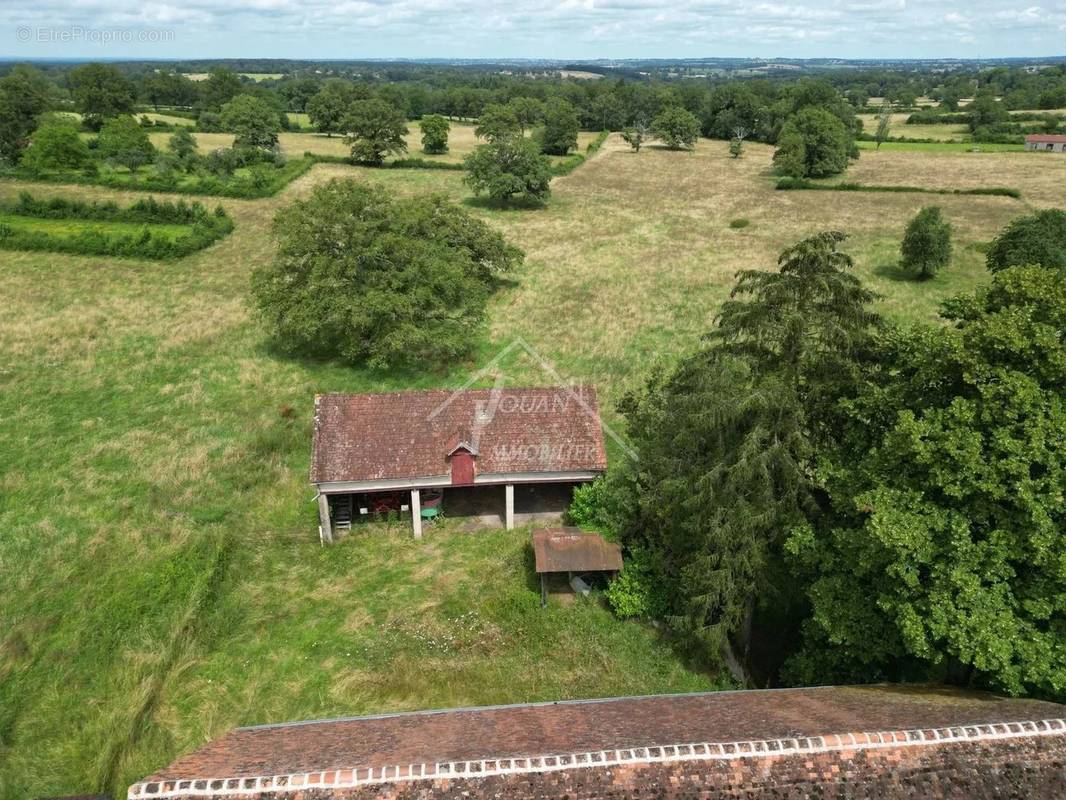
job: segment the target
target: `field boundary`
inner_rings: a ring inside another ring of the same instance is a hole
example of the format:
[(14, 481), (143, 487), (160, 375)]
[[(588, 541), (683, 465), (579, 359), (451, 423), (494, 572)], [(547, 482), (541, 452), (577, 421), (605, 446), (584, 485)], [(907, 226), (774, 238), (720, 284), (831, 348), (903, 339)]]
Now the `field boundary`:
[[(159, 202), (151, 197), (121, 208), (113, 202), (81, 202), (60, 198), (38, 199), (28, 192), (21, 192), (17, 202), (0, 205), (0, 213), (19, 220), (52, 222), (85, 223), (83, 228), (67, 235), (47, 230), (26, 229), (0, 220), (0, 249), (18, 251), (47, 251), (73, 254), (165, 260), (178, 259), (205, 248), (232, 232), (235, 224), (220, 205), (211, 213), (199, 202)], [(137, 232), (107, 232), (94, 224), (105, 225), (109, 223), (144, 226)], [(188, 233), (171, 237), (151, 228), (162, 225), (178, 225), (190, 228)]]
[(260, 199), (274, 196), (296, 179), (306, 173), (316, 161), (305, 158), (291, 159), (273, 175), (268, 182), (260, 185), (244, 179), (222, 180), (213, 176), (202, 177), (194, 185), (182, 186), (177, 184), (176, 180), (150, 176), (143, 180), (127, 180), (106, 178), (78, 173), (32, 173), (19, 168), (0, 169), (0, 180), (95, 186), (119, 190), (207, 196), (228, 197), (240, 199)]
[[(305, 150), (303, 157), (317, 163), (337, 164), (374, 169), (415, 169), (465, 171), (465, 165), (461, 162), (436, 161), (418, 157), (399, 158), (377, 165), (360, 164), (345, 156), (318, 154)], [(611, 133), (605, 130), (600, 132), (587, 146), (585, 153), (573, 153), (552, 165), (552, 177), (558, 177), (568, 175), (596, 154)]]
[(899, 185), (871, 185), (848, 182), (830, 184), (819, 183), (807, 179), (785, 177), (778, 180), (774, 188), (780, 191), (801, 190), (906, 193), (920, 193), (950, 195), (975, 195), (1002, 196), (1018, 199), (1022, 197), (1020, 190), (1007, 187), (980, 187), (969, 189), (944, 189)]
[(311, 160), (315, 163), (336, 164), (373, 169), (417, 169), (463, 171), (465, 166), (460, 162), (433, 161), (417, 157), (397, 159), (385, 162), (379, 165), (364, 164), (354, 161), (351, 157), (313, 153), (305, 150), (303, 157)]

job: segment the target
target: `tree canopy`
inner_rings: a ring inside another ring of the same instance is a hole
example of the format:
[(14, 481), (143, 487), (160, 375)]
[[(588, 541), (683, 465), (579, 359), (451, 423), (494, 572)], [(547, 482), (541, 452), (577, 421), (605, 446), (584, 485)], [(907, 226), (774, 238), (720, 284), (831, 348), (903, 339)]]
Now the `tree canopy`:
[(156, 152), (144, 128), (128, 115), (108, 119), (103, 125), (98, 136), (98, 151), (101, 157), (114, 163), (127, 167), (132, 172), (152, 160)]
[(278, 143), (279, 120), (276, 110), (259, 98), (248, 94), (240, 94), (222, 106), (221, 123), (225, 130), (235, 134), (234, 147), (267, 150), (271, 151), (276, 150)]
[(315, 95), (308, 100), (306, 107), (309, 119), (316, 130), (329, 136), (335, 133), (343, 133), (343, 121), (351, 104), (357, 100), (369, 99), (369, 92), (361, 91), (352, 83), (336, 79), (327, 81)]
[(836, 249), (843, 236), (829, 231), (802, 241), (781, 253), (778, 272), (743, 271), (704, 349), (685, 359), (669, 375), (654, 375), (642, 392), (628, 396), (622, 405), (631, 442), (640, 462), (628, 463), (611, 479), (615, 515), (625, 543), (648, 554), (669, 599), (667, 616), (672, 626), (712, 658), (733, 639), (745, 650), (756, 599), (775, 593), (769, 576), (781, 561), (785, 531), (803, 521), (814, 506), (809, 470), (813, 451), (828, 423), (818, 415), (831, 404), (824, 399), (849, 375), (854, 375), (879, 319), (868, 307), (874, 298), (850, 273), (851, 259)]
[(1066, 346), (1061, 333), (1066, 325), (1066, 285), (1057, 271), (1016, 266), (997, 273), (989, 286), (945, 304), (944, 315), (954, 329), (925, 327), (890, 331), (881, 341), (879, 358), (857, 398), (848, 403), (835, 446), (824, 451), (817, 473), (828, 497), (829, 512), (793, 533), (788, 544), (798, 563), (810, 571), (807, 646), (788, 672), (792, 680), (825, 682), (909, 678), (975, 682), (1012, 693), (1032, 691), (1061, 697), (1066, 688), (1066, 507), (1062, 496), (1066, 478)]
[(47, 110), (52, 86), (39, 70), (23, 65), (17, 65), (0, 80), (0, 163), (17, 164), (29, 140), (30, 135), (37, 126), (38, 117)]
[(198, 157), (198, 144), (196, 139), (186, 126), (179, 126), (169, 138), (167, 148), (169, 153), (182, 168), (188, 169), (195, 163)]
[(428, 154), (441, 154), (448, 151), (448, 138), (450, 130), (450, 123), (442, 115), (426, 115), (419, 122), (422, 139), (423, 151)]
[(523, 136), (526, 130), (534, 126), (543, 119), (546, 110), (545, 105), (541, 100), (531, 97), (519, 96), (511, 99), (507, 104), (507, 108), (519, 125), (519, 131)]
[(543, 123), (538, 133), (542, 152), (551, 155), (565, 155), (577, 146), (578, 134), (581, 127), (574, 107), (564, 99), (554, 98), (544, 106)]
[(438, 195), (394, 200), (381, 189), (350, 181), (332, 180), (278, 213), (273, 225), (279, 251), (273, 264), (255, 271), (252, 281), (253, 298), (281, 348), (376, 367), (407, 365), (435, 368), (468, 352), (481, 328), (487, 300), (501, 277), (521, 262), (522, 254), (488, 226)]
[(30, 144), (23, 153), (20, 164), (30, 170), (37, 172), (45, 172), (53, 170), (80, 170), (93, 162), (86, 143), (79, 137), (78, 126), (69, 118), (56, 115), (45, 115), (36, 131), (32, 135)]
[(224, 105), (232, 100), (244, 90), (239, 75), (231, 69), (224, 67), (219, 67), (211, 70), (206, 80), (202, 81), (200, 88), (200, 102), (202, 107), (214, 111), (220, 111)]
[(819, 107), (806, 107), (788, 119), (781, 130), (773, 162), (780, 172), (791, 177), (821, 178), (840, 173), (846, 169), (853, 146), (851, 135), (843, 123), (829, 111)]
[(353, 102), (343, 118), (342, 127), (345, 132), (345, 141), (350, 145), (352, 157), (356, 162), (374, 165), (380, 165), (388, 155), (407, 152), (406, 136), (407, 132), (406, 121), (402, 114), (392, 106), (377, 98)]
[(480, 116), (475, 131), (475, 136), (492, 143), (509, 138), (523, 135), (523, 125), (514, 106), (507, 104), (494, 104), (486, 107)]
[(1046, 209), (1014, 219), (993, 241), (986, 255), (987, 268), (994, 272), (1013, 266), (1038, 265), (1066, 271), (1066, 211), (1055, 209)]
[(478, 194), (485, 192), (494, 200), (501, 203), (509, 203), (515, 196), (537, 202), (543, 202), (550, 194), (550, 184), (552, 173), (550, 161), (541, 153), (536, 143), (526, 138), (505, 137), (479, 147), (465, 158), (464, 165), (467, 173), (463, 180)]
[(95, 63), (89, 63), (72, 70), (68, 78), (69, 85), (76, 110), (82, 114), (86, 125), (93, 130), (99, 130), (106, 118), (132, 113), (135, 99), (135, 90), (133, 84), (114, 66)]
[(901, 245), (901, 266), (921, 279), (931, 278), (942, 268), (947, 266), (950, 261), (952, 252), (951, 235), (951, 225), (944, 219), (940, 208), (935, 206), (922, 208), (908, 224)]
[(651, 128), (646, 118), (638, 117), (633, 123), (625, 128), (621, 134), (624, 141), (629, 144), (633, 151), (638, 153), (645, 142), (651, 135)]
[(651, 129), (654, 134), (663, 144), (672, 149), (694, 148), (700, 132), (699, 120), (691, 112), (680, 106), (672, 106), (665, 109), (656, 116), (651, 124)]

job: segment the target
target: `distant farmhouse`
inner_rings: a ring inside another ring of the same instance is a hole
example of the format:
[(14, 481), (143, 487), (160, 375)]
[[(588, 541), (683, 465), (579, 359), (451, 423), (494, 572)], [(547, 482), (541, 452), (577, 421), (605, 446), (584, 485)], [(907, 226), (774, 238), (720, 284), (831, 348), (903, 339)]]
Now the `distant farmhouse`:
[(128, 800), (197, 800), (215, 798), (254, 800), (429, 800), (433, 798), (541, 800), (545, 798), (655, 800), (691, 798), (746, 798), (750, 800), (804, 800), (808, 798), (927, 800), (934, 798), (1061, 798), (1066, 796), (1066, 709), (1061, 705), (932, 687), (870, 686), (748, 691), (619, 698), (419, 712), (238, 728), (129, 788)]
[(415, 537), (421, 536), (423, 521), (440, 515), (475, 517), (481, 522), (513, 528), (516, 521), (558, 519), (569, 505), (573, 487), (593, 480), (605, 471), (607, 462), (595, 388), (571, 387), (414, 391), (372, 394), (329, 394), (316, 397), (310, 480), (318, 492), (320, 536), (330, 542), (338, 529), (350, 528), (354, 520), (377, 514), (410, 516)]
[(1040, 151), (1066, 153), (1066, 135), (1038, 134), (1031, 134), (1026, 137), (1025, 145), (1025, 149), (1031, 151)]

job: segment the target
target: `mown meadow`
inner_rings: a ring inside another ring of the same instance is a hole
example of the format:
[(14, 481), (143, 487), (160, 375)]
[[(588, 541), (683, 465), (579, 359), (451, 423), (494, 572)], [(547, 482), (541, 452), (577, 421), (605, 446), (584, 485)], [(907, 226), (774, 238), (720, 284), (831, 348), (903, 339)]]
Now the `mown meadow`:
[[(882, 295), (881, 310), (895, 320), (934, 320), (940, 300), (986, 281), (983, 249), (1005, 222), (1035, 207), (1066, 206), (1066, 162), (1017, 153), (864, 152), (847, 177), (868, 184), (961, 188), (992, 185), (1020, 188), (1023, 197), (775, 191), (768, 146), (748, 144), (741, 159), (730, 158), (725, 143), (702, 140), (692, 154), (651, 148), (634, 155), (615, 134), (594, 158), (553, 184), (553, 197), (544, 209), (499, 210), (471, 197), (459, 172), (316, 165), (275, 196), (259, 200), (203, 198), (224, 207), (236, 226), (231, 235), (184, 259), (163, 262), (32, 252), (0, 252), (0, 559), (0, 790), (4, 799), (101, 790), (122, 797), (128, 784), (234, 725), (402, 709), (721, 688), (731, 683), (680, 654), (653, 626), (616, 620), (597, 599), (539, 607), (525, 531), (471, 533), (447, 521), (414, 542), (400, 524), (359, 531), (332, 548), (318, 544), (312, 491), (307, 483), (313, 394), (456, 385), (519, 335), (566, 378), (596, 383), (607, 420), (618, 423), (613, 405), (653, 369), (696, 347), (740, 268), (772, 268), (782, 247), (820, 229), (844, 230), (860, 276)], [(272, 257), (270, 220), (293, 199), (334, 176), (384, 184), (397, 193), (443, 192), (491, 222), (528, 255), (514, 281), (495, 298), (477, 357), (446, 369), (383, 373), (285, 357), (274, 351), (248, 305), (249, 272)], [(903, 227), (921, 206), (936, 203), (956, 230), (953, 263), (929, 282), (908, 281), (896, 266)], [(143, 193), (7, 181), (0, 183), (0, 202), (29, 187), (37, 195), (132, 203)], [(499, 367), (514, 384), (548, 381), (535, 362), (519, 355)]]

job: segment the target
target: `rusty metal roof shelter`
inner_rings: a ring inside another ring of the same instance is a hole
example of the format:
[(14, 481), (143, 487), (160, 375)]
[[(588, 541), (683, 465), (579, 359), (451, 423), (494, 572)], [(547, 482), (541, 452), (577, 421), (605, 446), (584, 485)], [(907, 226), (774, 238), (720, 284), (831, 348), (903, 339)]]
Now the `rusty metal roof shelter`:
[(601, 535), (574, 528), (537, 529), (532, 535), (535, 558), (535, 571), (540, 576), (542, 606), (547, 604), (547, 591), (546, 578), (549, 574), (566, 573), (576, 592), (587, 593), (589, 589), (578, 576), (589, 573), (616, 573), (622, 569), (623, 563), (619, 545), (605, 541)]
[(539, 529), (532, 532), (537, 574), (563, 572), (583, 573), (592, 572), (612, 572), (621, 571), (623, 562), (619, 545), (605, 541), (601, 535), (574, 528)]

